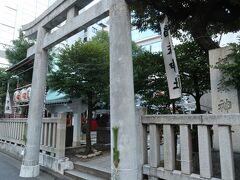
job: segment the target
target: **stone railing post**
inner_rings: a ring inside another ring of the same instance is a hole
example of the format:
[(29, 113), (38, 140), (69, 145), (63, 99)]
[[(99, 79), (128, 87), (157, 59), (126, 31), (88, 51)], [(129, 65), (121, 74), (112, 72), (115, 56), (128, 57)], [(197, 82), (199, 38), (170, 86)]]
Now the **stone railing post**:
[(143, 179), (143, 165), (148, 163), (147, 162), (148, 158), (147, 157), (147, 126), (142, 124), (142, 116), (147, 114), (147, 109), (145, 108), (136, 108), (136, 112), (137, 130), (137, 147), (138, 153), (137, 151), (138, 167), (138, 179)]
[(180, 125), (180, 138), (181, 156), (181, 170), (183, 174), (191, 174), (192, 172), (192, 139), (189, 125)]
[(234, 164), (233, 148), (232, 141), (231, 127), (229, 126), (218, 125), (219, 137), (219, 141), (220, 157), (221, 171), (221, 175), (222, 179), (234, 180), (235, 179)]
[(74, 113), (73, 118), (74, 127), (72, 128), (74, 128), (73, 131), (73, 142), (72, 146), (79, 146), (81, 145), (80, 141), (81, 131), (81, 126), (80, 117), (81, 117), (78, 113)]
[(164, 143), (164, 168), (169, 171), (173, 171), (175, 168), (175, 140), (174, 127), (171, 125), (163, 125)]
[(60, 114), (57, 124), (56, 142), (56, 158), (64, 158), (65, 156), (65, 148), (66, 132), (66, 115), (67, 114), (63, 113), (61, 114)]
[(211, 148), (211, 144), (210, 129), (208, 126), (204, 125), (198, 125), (198, 142), (199, 152), (200, 170), (200, 176), (204, 178), (211, 178), (213, 174), (212, 169), (212, 161)]
[[(150, 139), (149, 144), (150, 148), (149, 157), (149, 165), (156, 171), (160, 164), (160, 129), (158, 125), (156, 124), (150, 124), (149, 127), (149, 133)], [(158, 178), (151, 175), (149, 177), (150, 180), (158, 180)]]

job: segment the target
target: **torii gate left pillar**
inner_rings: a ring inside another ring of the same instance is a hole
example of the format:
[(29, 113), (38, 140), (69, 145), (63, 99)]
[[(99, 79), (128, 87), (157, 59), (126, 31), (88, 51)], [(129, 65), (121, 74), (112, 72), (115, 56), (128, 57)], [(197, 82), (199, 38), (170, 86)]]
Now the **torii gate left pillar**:
[(36, 49), (34, 61), (32, 84), (31, 96), (27, 124), (28, 128), (27, 129), (27, 140), (23, 160), (21, 167), (20, 174), (21, 177), (34, 177), (38, 176), (40, 171), (39, 160), (39, 156), (40, 142), (42, 123), (43, 112), (44, 98), (46, 84), (46, 80), (48, 63), (48, 59), (47, 52), (42, 47), (43, 40), (46, 34), (46, 30), (40, 26), (38, 29), (36, 45)]

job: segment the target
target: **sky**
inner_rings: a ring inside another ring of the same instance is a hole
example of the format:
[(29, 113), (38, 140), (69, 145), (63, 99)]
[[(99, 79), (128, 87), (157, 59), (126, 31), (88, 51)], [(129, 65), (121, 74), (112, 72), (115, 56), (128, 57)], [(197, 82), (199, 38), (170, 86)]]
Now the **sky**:
[(221, 40), (220, 45), (222, 47), (226, 46), (228, 43), (236, 42), (240, 42), (240, 31), (236, 33), (231, 33), (225, 34), (223, 35)]

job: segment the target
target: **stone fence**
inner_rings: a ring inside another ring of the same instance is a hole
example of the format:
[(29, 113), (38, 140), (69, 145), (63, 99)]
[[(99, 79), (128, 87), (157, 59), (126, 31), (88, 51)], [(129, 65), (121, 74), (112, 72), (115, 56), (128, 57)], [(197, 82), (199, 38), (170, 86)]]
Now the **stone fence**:
[[(60, 114), (58, 118), (43, 118), (42, 125), (41, 134), (40, 149), (40, 153), (39, 160), (40, 164), (44, 166), (52, 169), (55, 171), (62, 173), (66, 169), (73, 167), (72, 163), (65, 157), (65, 149), (66, 127), (66, 114)], [(14, 118), (10, 119), (6, 118), (4, 119), (0, 119), (0, 150), (9, 153), (14, 156), (20, 159), (23, 158), (23, 154), (25, 153), (25, 145), (27, 141), (27, 118)]]
[[(142, 172), (142, 176), (148, 176), (151, 180), (164, 179), (194, 180), (203, 179), (212, 179), (216, 180), (220, 177), (213, 177), (213, 165), (211, 141), (212, 126), (218, 126), (219, 146), (219, 151), (221, 171), (221, 179), (235, 180), (233, 151), (232, 144), (232, 137), (231, 126), (240, 125), (240, 114), (216, 115), (211, 115), (207, 114), (201, 115), (145, 115), (141, 109), (141, 113), (137, 113), (140, 122), (138, 130), (141, 135), (139, 141), (139, 153), (143, 155), (139, 158), (140, 162), (139, 165), (144, 164), (138, 169)], [(197, 129), (199, 158), (199, 170), (193, 172), (192, 134), (191, 129), (194, 125)], [(177, 130), (179, 132), (180, 140), (178, 144), (180, 145), (180, 157), (176, 157), (176, 140), (175, 136)], [(164, 160), (160, 162), (160, 149), (164, 150)], [(163, 145), (160, 144), (160, 139), (162, 139)], [(163, 146), (163, 148), (159, 147)]]

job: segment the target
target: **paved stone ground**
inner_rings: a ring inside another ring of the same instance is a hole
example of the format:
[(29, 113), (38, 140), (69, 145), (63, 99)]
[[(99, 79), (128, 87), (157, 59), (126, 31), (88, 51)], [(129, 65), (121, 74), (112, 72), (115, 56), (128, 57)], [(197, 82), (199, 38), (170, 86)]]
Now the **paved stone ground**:
[(111, 163), (110, 165), (111, 159), (110, 152), (104, 152), (101, 156), (97, 156), (94, 158), (88, 160), (84, 160), (84, 162), (75, 156), (73, 156), (70, 158), (74, 163), (79, 164), (84, 164), (88, 166), (90, 166), (97, 169), (101, 169), (106, 171), (111, 172)]
[[(41, 175), (35, 178), (23, 178), (19, 177), (21, 162), (1, 152), (0, 153), (0, 180), (21, 180), (25, 179), (32, 180), (63, 180), (70, 179), (66, 177), (59, 174), (53, 173), (51, 174), (41, 170), (40, 174)], [(57, 175), (52, 175), (55, 174)]]

